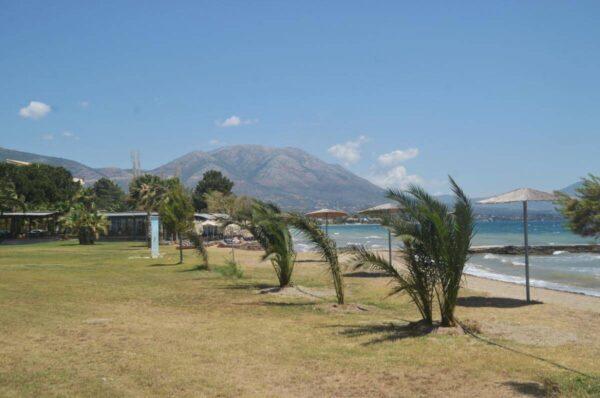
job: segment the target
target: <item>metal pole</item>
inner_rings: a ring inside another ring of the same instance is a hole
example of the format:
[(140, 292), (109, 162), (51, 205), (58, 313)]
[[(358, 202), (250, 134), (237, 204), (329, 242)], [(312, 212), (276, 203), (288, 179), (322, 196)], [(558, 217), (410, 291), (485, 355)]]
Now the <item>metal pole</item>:
[(527, 303), (531, 303), (530, 292), (530, 283), (529, 266), (528, 243), (528, 224), (527, 205), (527, 201), (523, 201), (523, 208), (524, 230), (524, 241), (525, 263), (526, 289), (526, 297)]
[(325, 227), (326, 235), (328, 235), (328, 216), (326, 216), (326, 225)]
[(388, 241), (389, 259), (389, 264), (392, 265), (392, 241), (391, 232), (389, 228), (388, 230)]

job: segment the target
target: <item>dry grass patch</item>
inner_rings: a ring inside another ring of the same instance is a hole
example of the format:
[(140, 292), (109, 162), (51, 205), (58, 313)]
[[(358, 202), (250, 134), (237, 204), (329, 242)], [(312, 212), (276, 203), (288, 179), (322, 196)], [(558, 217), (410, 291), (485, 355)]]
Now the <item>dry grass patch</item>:
[[(178, 259), (174, 249), (163, 247), (164, 257), (159, 261), (143, 258), (148, 250), (139, 243), (102, 243), (89, 247), (60, 242), (27, 246), (0, 246), (0, 396), (349, 396), (521, 396), (526, 385), (555, 379), (559, 389), (595, 391), (561, 379), (566, 372), (527, 356), (483, 343), (467, 335), (453, 336), (409, 332), (406, 326), (419, 317), (405, 298), (384, 299), (388, 291), (385, 278), (346, 278), (349, 308), (363, 306), (369, 311), (334, 309), (334, 294), (319, 298), (255, 293), (262, 289), (275, 287), (278, 283), (270, 264), (260, 262), (260, 253), (236, 251), (236, 258), (243, 271), (243, 278), (229, 278), (214, 271), (194, 270), (200, 259), (187, 252), (185, 265), (173, 265)], [(514, 342), (508, 329), (499, 341), (517, 349), (590, 373), (598, 373), (599, 341), (592, 336), (600, 326), (600, 318), (544, 304), (530, 307), (459, 307), (459, 319), (472, 319), (481, 325), (484, 337), (495, 338), (485, 327), (515, 324), (552, 329), (558, 335), (574, 333), (578, 339), (551, 346), (540, 346), (527, 341)], [(294, 272), (294, 284), (311, 292), (332, 290), (325, 265), (317, 262), (298, 262)], [(231, 253), (225, 249), (210, 248), (211, 268), (224, 266)], [(466, 296), (481, 294), (466, 290)], [(301, 254), (300, 259), (310, 259), (310, 255)]]

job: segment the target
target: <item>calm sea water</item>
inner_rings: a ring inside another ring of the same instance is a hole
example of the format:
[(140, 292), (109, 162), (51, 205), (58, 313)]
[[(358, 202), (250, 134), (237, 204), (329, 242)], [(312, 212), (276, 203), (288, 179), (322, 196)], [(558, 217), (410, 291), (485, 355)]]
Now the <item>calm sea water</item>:
[[(563, 251), (555, 251), (553, 255), (541, 256), (530, 256), (531, 285), (535, 286), (586, 294), (600, 297), (600, 254), (588, 253), (570, 253)], [(520, 284), (524, 284), (524, 257), (520, 256), (483, 254), (472, 256), (466, 268), (466, 273), (478, 276)], [(336, 241), (339, 247), (358, 244), (377, 250), (387, 249), (387, 230), (379, 225), (366, 225), (333, 225), (329, 227), (329, 233)], [(487, 222), (477, 222), (477, 232), (472, 245), (523, 245), (523, 224), (518, 221), (499, 221)], [(595, 243), (593, 239), (585, 239), (574, 234), (565, 228), (561, 221), (533, 221), (528, 224), (530, 245), (554, 245)], [(309, 251), (311, 247), (302, 237), (295, 235), (295, 242), (297, 251)], [(392, 244), (397, 248), (401, 243), (394, 239)]]

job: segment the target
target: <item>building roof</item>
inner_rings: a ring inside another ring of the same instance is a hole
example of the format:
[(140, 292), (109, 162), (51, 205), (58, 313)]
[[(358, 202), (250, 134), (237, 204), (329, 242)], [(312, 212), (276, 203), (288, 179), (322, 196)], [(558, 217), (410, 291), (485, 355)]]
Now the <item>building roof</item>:
[[(107, 217), (130, 217), (147, 216), (147, 213), (143, 211), (130, 211), (126, 212), (101, 212), (99, 213)], [(158, 215), (158, 213), (154, 212), (150, 214), (153, 215)]]
[(14, 216), (33, 217), (45, 217), (58, 214), (61, 212), (55, 211), (34, 211), (30, 212), (5, 212), (0, 215), (5, 216)]

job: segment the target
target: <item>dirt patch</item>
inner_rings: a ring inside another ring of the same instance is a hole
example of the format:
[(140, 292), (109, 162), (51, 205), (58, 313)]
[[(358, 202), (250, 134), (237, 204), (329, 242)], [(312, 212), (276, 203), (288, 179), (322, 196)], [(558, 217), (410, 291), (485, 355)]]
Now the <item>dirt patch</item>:
[(299, 286), (289, 286), (282, 288), (278, 287), (274, 287), (262, 289), (258, 291), (258, 294), (266, 294), (284, 297), (291, 297), (317, 299), (324, 299), (335, 295), (335, 292), (331, 289), (320, 289), (310, 288)]
[(556, 330), (549, 327), (538, 325), (524, 325), (508, 323), (488, 322), (482, 326), (482, 331), (486, 334), (514, 341), (521, 344), (539, 346), (558, 346), (579, 341), (577, 335), (563, 330)]

